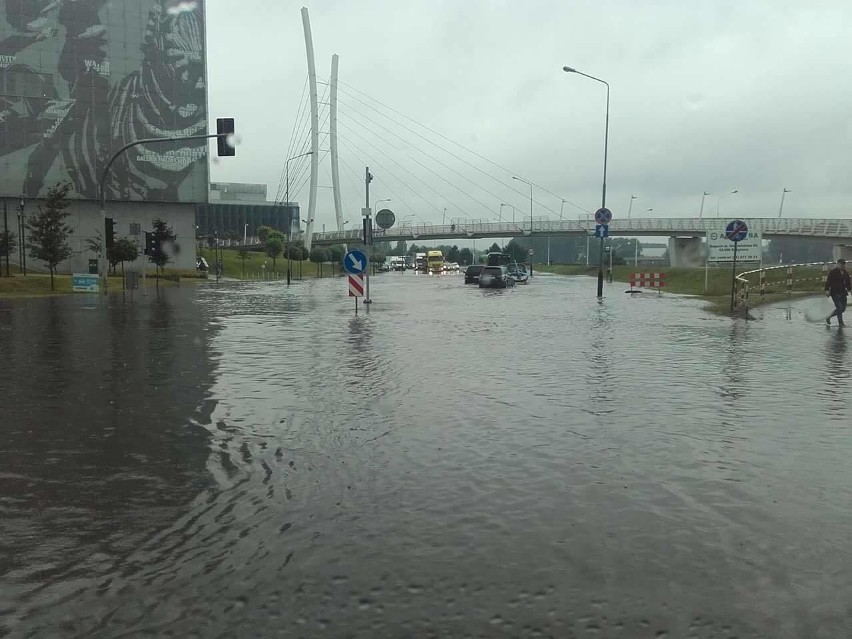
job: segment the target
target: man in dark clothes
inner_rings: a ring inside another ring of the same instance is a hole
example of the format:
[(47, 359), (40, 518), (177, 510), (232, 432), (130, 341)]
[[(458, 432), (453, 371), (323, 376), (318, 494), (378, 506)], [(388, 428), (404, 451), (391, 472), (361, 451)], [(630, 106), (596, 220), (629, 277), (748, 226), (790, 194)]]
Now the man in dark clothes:
[(852, 289), (852, 281), (850, 281), (850, 276), (845, 267), (846, 261), (843, 259), (839, 259), (836, 267), (829, 272), (825, 284), (826, 295), (831, 297), (835, 306), (835, 310), (825, 320), (829, 326), (831, 317), (837, 316), (839, 326), (844, 326), (843, 318), (843, 314), (847, 306), (847, 295)]

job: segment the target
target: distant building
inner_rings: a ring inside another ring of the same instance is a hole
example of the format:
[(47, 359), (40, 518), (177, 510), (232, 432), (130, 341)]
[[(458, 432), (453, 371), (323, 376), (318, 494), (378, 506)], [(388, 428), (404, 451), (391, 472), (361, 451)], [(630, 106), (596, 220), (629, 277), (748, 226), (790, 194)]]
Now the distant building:
[(294, 235), (300, 232), (300, 213), (298, 203), (279, 203), (266, 201), (267, 189), (266, 184), (224, 183), (210, 183), (209, 202), (197, 205), (195, 219), (196, 237), (206, 237), (218, 235), (223, 238), (233, 236), (241, 238), (245, 235), (249, 237), (257, 236), (257, 227), (268, 226), (286, 233), (289, 228)]
[(249, 202), (254, 203), (267, 204), (267, 184), (233, 183), (219, 183), (210, 183), (209, 194), (209, 202)]

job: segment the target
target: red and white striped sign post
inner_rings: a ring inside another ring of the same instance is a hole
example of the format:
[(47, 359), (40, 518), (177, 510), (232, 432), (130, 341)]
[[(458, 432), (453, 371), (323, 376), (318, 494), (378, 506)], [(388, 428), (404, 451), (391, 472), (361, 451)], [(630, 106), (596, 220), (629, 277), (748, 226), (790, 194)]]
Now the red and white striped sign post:
[(357, 315), (358, 309), (358, 298), (364, 296), (365, 284), (365, 276), (362, 272), (361, 274), (348, 274), (348, 295), (355, 298), (355, 309)]
[(631, 288), (629, 292), (640, 292), (638, 291), (634, 291), (634, 287), (639, 288), (656, 288), (660, 294), (662, 289), (665, 285), (666, 274), (662, 272), (650, 272), (648, 273), (631, 273), (630, 278), (630, 284)]

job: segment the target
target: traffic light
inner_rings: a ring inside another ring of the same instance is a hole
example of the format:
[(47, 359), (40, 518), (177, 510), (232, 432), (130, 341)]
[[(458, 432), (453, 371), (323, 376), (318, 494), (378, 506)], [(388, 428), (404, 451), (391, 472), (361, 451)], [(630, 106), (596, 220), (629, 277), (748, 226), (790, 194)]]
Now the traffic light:
[(115, 243), (115, 222), (113, 218), (106, 217), (105, 220), (105, 244), (107, 250), (112, 249)]
[(218, 156), (223, 157), (235, 156), (235, 148), (233, 144), (233, 138), (235, 127), (233, 118), (217, 118), (217, 144)]
[(161, 251), (160, 243), (154, 232), (145, 232), (145, 243), (144, 254), (151, 257), (156, 257), (160, 255)]
[(364, 244), (368, 246), (373, 244), (373, 238), (372, 219), (369, 217), (365, 217), (363, 220), (363, 240)]

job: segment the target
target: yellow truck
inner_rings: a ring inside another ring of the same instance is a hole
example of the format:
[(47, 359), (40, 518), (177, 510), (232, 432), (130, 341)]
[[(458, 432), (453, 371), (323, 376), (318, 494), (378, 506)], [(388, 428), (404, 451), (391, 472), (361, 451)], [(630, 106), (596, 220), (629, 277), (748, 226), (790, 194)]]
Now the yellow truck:
[(438, 250), (432, 250), (427, 252), (426, 260), (427, 262), (427, 272), (434, 274), (442, 274), (444, 271), (444, 257), (442, 251)]

